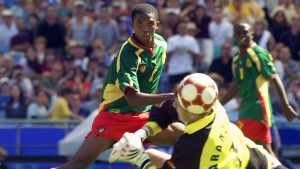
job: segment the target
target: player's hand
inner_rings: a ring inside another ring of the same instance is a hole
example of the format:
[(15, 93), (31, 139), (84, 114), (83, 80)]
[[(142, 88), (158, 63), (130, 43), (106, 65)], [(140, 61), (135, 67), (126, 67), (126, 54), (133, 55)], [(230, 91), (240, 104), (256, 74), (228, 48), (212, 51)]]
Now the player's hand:
[(118, 142), (114, 145), (113, 150), (109, 157), (109, 162), (113, 162), (117, 160), (123, 160), (128, 162), (139, 167), (139, 168), (143, 168), (150, 163), (150, 159), (148, 155), (145, 151), (143, 145), (141, 141), (141, 138), (133, 133), (125, 133), (119, 142)]
[(284, 105), (282, 108), (283, 115), (287, 118), (288, 121), (292, 121), (297, 120), (297, 119), (299, 116), (299, 114), (293, 109), (291, 105)]

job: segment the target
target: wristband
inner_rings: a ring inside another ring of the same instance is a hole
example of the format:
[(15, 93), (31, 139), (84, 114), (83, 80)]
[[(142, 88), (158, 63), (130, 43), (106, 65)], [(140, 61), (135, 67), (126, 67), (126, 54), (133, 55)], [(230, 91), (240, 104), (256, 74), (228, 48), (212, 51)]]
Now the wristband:
[(148, 139), (146, 138), (150, 136), (150, 132), (148, 128), (146, 127), (143, 128), (138, 130), (137, 130), (134, 134), (141, 138), (142, 142), (143, 141), (146, 139)]

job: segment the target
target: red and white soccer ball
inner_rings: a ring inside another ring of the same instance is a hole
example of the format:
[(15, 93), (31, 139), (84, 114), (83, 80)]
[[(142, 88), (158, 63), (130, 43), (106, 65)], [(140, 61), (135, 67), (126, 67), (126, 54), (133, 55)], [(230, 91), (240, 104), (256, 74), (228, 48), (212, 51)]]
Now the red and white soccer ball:
[(196, 114), (200, 114), (207, 111), (212, 107), (216, 100), (218, 96), (218, 89), (216, 84), (213, 79), (212, 79), (207, 75), (200, 73), (195, 73), (185, 77), (180, 83), (178, 87), (177, 93), (177, 97), (179, 102), (182, 107), (192, 113)]

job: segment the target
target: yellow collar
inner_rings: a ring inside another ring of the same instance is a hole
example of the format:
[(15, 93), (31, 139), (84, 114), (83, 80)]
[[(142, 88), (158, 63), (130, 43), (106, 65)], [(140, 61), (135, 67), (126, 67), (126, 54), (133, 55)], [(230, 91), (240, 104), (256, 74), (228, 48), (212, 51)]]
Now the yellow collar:
[(197, 121), (190, 124), (186, 125), (185, 129), (186, 133), (191, 134), (192, 134), (197, 131), (204, 128), (205, 127), (210, 123), (212, 122), (214, 118), (216, 113), (215, 114), (215, 110), (213, 113), (201, 119), (200, 119)]

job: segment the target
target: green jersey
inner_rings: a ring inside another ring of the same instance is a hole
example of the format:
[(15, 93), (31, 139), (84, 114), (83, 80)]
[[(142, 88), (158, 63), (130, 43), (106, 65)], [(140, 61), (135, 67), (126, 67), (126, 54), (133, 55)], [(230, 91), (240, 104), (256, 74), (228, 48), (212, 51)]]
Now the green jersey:
[(263, 121), (267, 126), (271, 126), (273, 122), (272, 108), (271, 105), (269, 89), (269, 79), (273, 78), (277, 75), (273, 61), (272, 57), (269, 52), (262, 48), (256, 45), (252, 45), (252, 46), (243, 51), (237, 54), (233, 59), (232, 68), (233, 76), (233, 80), (238, 83), (238, 87), (241, 100), (241, 102), (239, 118), (258, 120)]
[(163, 67), (166, 57), (166, 50), (167, 44), (165, 40), (159, 35), (155, 33), (155, 46), (152, 48), (147, 48), (138, 43), (135, 39), (134, 33), (127, 41), (122, 44), (109, 69), (104, 81), (102, 95), (102, 101), (100, 105), (100, 111), (104, 111), (118, 113), (124, 113), (146, 112), (151, 109), (151, 105), (148, 106), (134, 107), (129, 106), (125, 98), (124, 94), (127, 88), (129, 87), (133, 88), (138, 91), (144, 93), (152, 94), (156, 92)]

